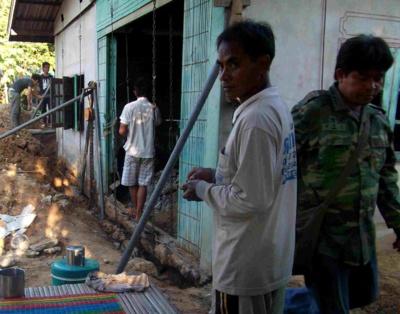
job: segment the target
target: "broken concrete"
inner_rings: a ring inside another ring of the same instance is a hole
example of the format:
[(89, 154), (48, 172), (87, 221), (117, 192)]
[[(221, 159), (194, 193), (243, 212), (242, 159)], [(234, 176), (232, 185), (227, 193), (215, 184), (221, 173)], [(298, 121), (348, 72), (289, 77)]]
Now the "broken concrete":
[(45, 239), (37, 243), (30, 246), (30, 250), (40, 252), (44, 250), (45, 249), (54, 247), (58, 245), (58, 239)]
[[(204, 284), (210, 280), (210, 275), (200, 270), (200, 266), (197, 259), (186, 252), (179, 249), (175, 239), (160, 229), (148, 222), (140, 239), (140, 246), (148, 256), (149, 255), (164, 267), (174, 268), (188, 283), (196, 285)], [(126, 212), (123, 205), (121, 203), (110, 198), (106, 198), (105, 215), (110, 221), (123, 227), (130, 236), (136, 225), (124, 212)], [(109, 222), (102, 222), (102, 224), (109, 232), (117, 227)], [(124, 250), (128, 244), (128, 239), (123, 241), (121, 246)]]
[(14, 255), (10, 254), (8, 254), (5, 256), (0, 257), (0, 267), (5, 268), (15, 266), (17, 262), (17, 260)]
[(129, 273), (138, 272), (146, 273), (146, 274), (151, 276), (156, 277), (158, 276), (158, 272), (156, 266), (151, 262), (142, 258), (135, 257), (129, 261), (125, 269), (125, 272), (129, 274)]
[(43, 250), (44, 253), (47, 254), (53, 254), (61, 252), (62, 248), (61, 250), (61, 247), (57, 246), (49, 248)]

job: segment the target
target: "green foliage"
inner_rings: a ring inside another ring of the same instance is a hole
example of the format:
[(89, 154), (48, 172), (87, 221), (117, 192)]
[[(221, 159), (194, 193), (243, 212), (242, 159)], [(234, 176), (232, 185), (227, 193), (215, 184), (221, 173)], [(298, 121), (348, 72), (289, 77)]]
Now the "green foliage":
[(25, 76), (29, 76), (33, 73), (40, 73), (41, 69), (41, 64), (45, 61), (49, 62), (51, 71), (54, 69), (55, 59), (54, 48), (53, 44), (26, 43), (18, 42), (9, 42), (7, 36), (8, 17), (11, 4), (11, 0), (0, 0), (0, 69), (3, 73), (0, 82), (0, 103), (4, 100), (5, 92), (5, 84), (9, 85), (16, 79)]

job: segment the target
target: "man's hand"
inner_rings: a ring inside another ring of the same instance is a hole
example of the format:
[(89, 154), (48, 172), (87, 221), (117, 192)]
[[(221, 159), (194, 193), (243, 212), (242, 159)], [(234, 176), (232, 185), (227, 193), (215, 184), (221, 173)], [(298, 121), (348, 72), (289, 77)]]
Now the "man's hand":
[(400, 252), (400, 237), (397, 237), (395, 242), (393, 244), (393, 249), (398, 250), (396, 251)]
[(213, 183), (215, 182), (214, 173), (213, 169), (209, 168), (193, 168), (189, 173), (187, 177), (187, 180), (203, 180), (209, 183)]
[(183, 185), (181, 189), (184, 191), (183, 198), (189, 201), (203, 201), (198, 197), (197, 197), (195, 189), (196, 189), (196, 186), (199, 181), (200, 180), (192, 180), (188, 181), (184, 184)]
[(119, 133), (122, 136), (127, 136), (128, 132), (128, 125), (121, 123), (120, 122)]

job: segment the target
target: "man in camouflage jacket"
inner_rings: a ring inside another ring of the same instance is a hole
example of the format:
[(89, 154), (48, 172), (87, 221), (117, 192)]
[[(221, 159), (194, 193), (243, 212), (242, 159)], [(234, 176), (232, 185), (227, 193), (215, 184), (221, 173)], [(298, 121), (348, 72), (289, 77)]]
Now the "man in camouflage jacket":
[(381, 38), (371, 36), (361, 35), (348, 40), (341, 46), (337, 59), (335, 74), (335, 82), (328, 91), (317, 91), (310, 94), (292, 109), (295, 124), (299, 174), (298, 211), (313, 207), (321, 203), (336, 182), (356, 147), (361, 130), (361, 121), (369, 120), (369, 130), (368, 141), (358, 159), (357, 165), (347, 178), (345, 184), (327, 210), (320, 232), (316, 255), (311, 273), (306, 275), (306, 283), (313, 293), (322, 313), (348, 313), (349, 309), (366, 305), (376, 299), (378, 295), (375, 238), (374, 211), (377, 204), (389, 228), (393, 228), (398, 238), (392, 246), (400, 251), (400, 198), (397, 184), (398, 176), (395, 167), (396, 160), (393, 147), (393, 134), (384, 112), (381, 108), (370, 104), (382, 88), (384, 74), (393, 63), (393, 58), (387, 45)]

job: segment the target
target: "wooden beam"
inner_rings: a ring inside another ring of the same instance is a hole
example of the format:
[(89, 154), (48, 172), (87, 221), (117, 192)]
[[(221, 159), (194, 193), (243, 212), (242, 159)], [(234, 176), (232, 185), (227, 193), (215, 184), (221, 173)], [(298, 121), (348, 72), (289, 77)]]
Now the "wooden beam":
[(62, 3), (62, 1), (50, 2), (44, 2), (37, 0), (17, 0), (17, 4), (35, 5), (48, 6), (60, 6)]
[(37, 22), (52, 23), (53, 21), (52, 19), (38, 18), (22, 18), (16, 17), (14, 21), (14, 23), (23, 22)]
[(54, 43), (54, 38), (53, 36), (49, 36), (21, 35), (11, 35), (9, 38), (10, 41), (32, 42), (47, 43)]

